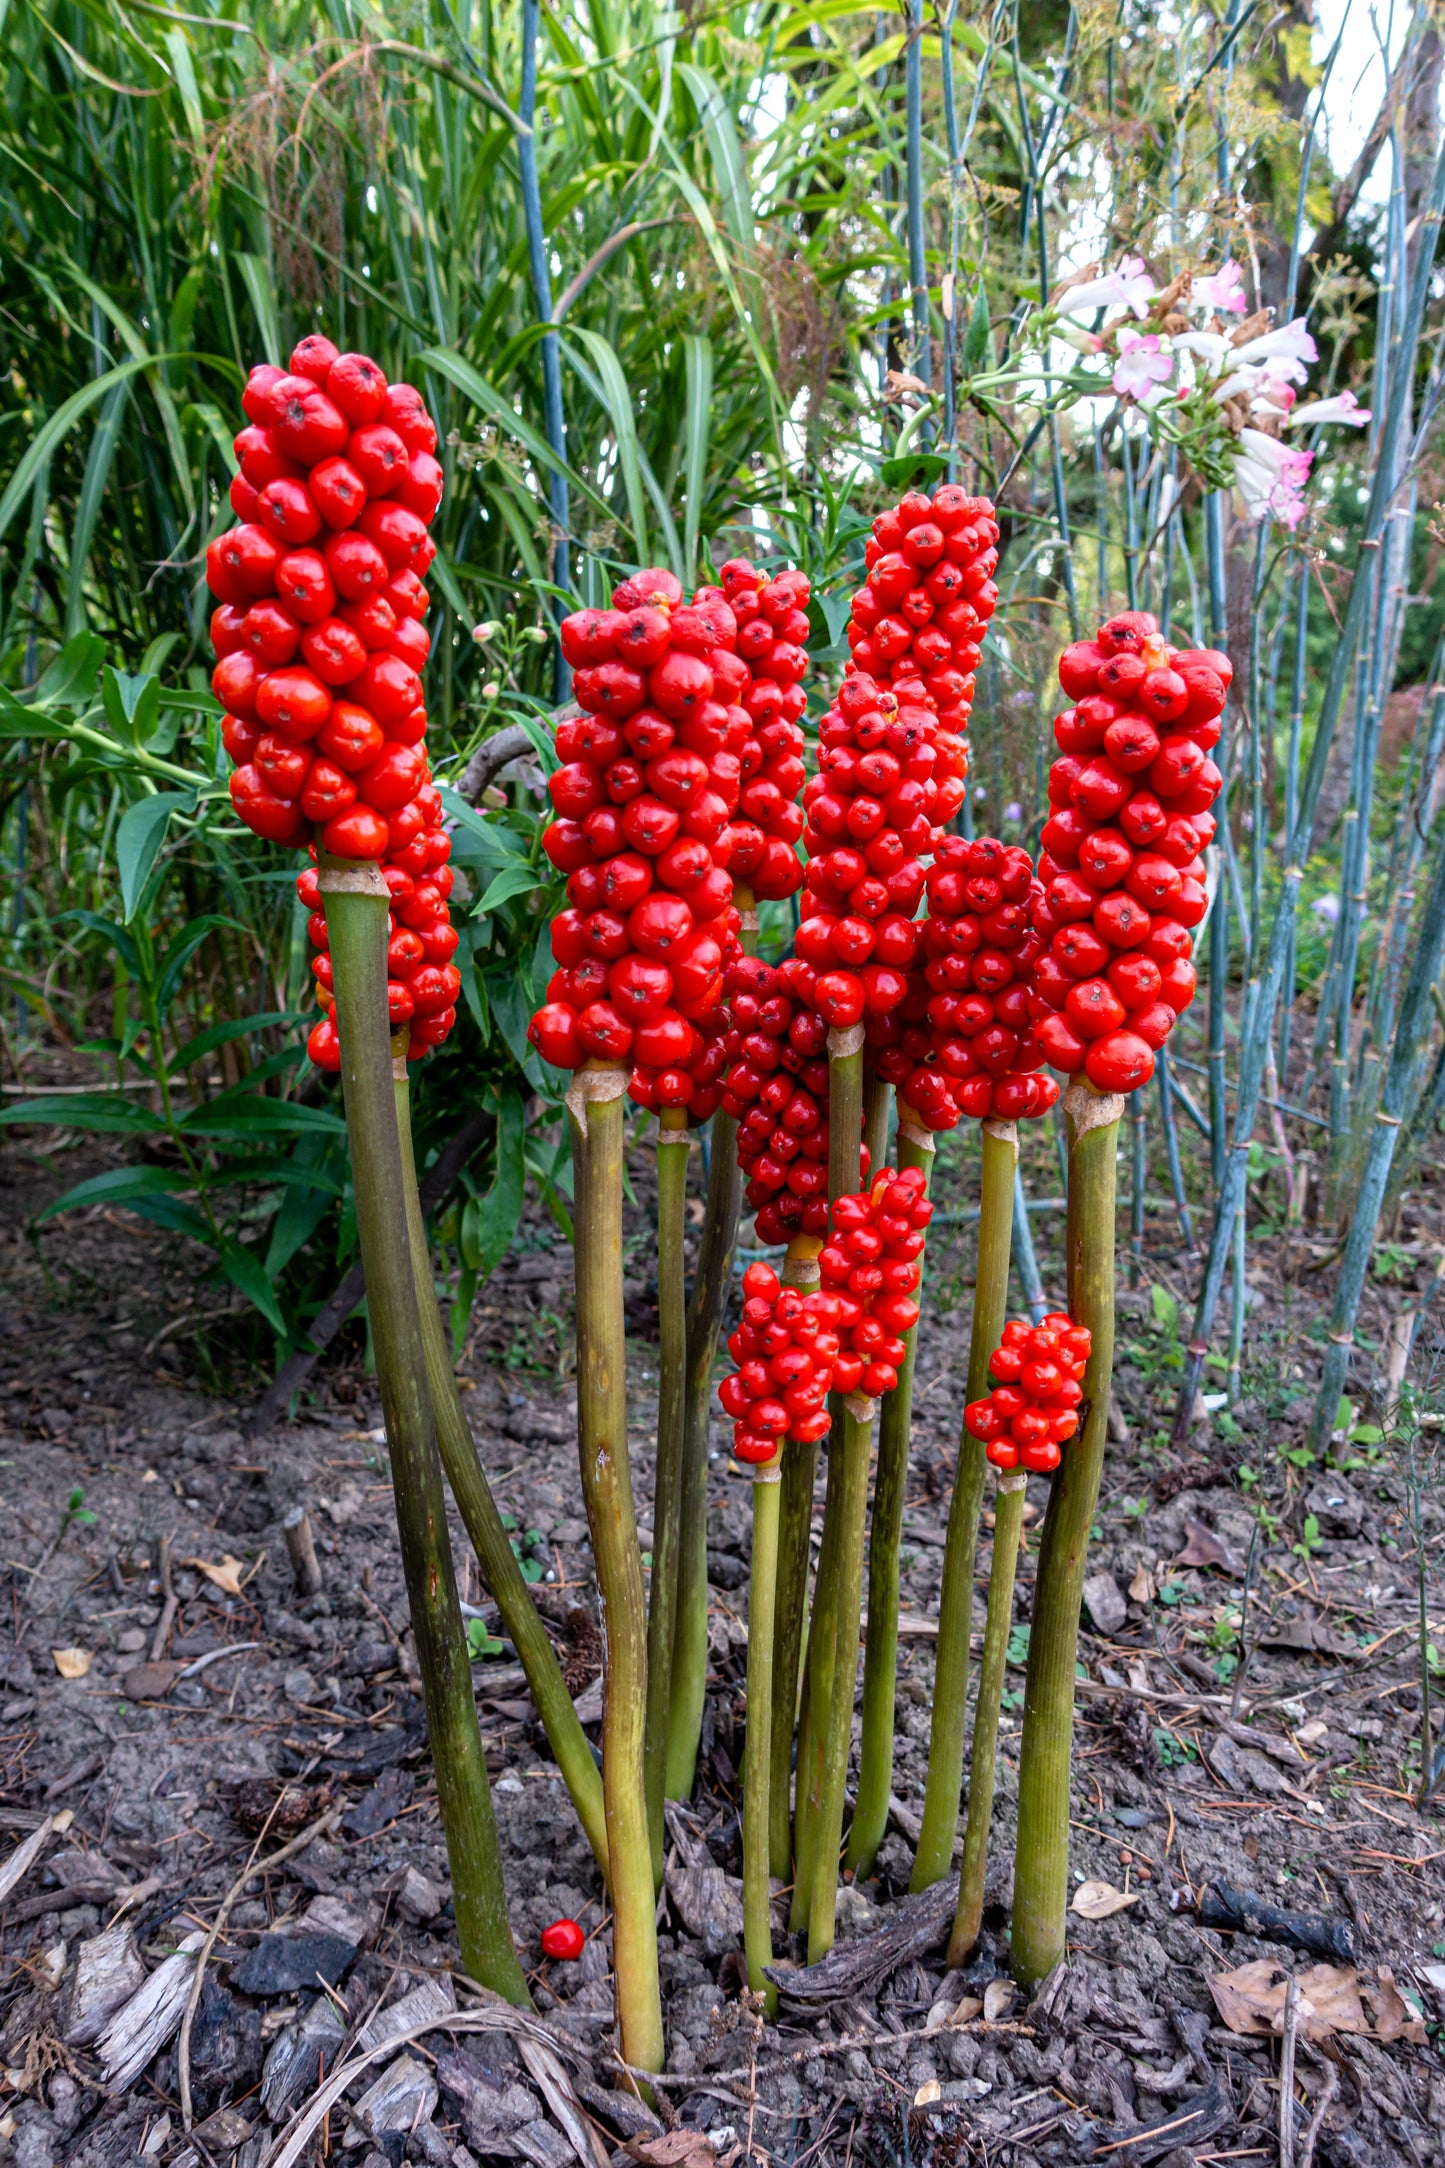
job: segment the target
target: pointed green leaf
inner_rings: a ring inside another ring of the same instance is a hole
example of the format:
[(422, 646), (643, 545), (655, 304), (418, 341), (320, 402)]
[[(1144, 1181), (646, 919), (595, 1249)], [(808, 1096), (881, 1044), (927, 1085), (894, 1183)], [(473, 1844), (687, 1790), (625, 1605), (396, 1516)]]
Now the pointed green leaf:
[(116, 831), (116, 858), (121, 884), (122, 908), (127, 924), (135, 917), (152, 870), (163, 843), (171, 814), (180, 808), (193, 809), (195, 799), (189, 792), (167, 791), (142, 798), (128, 808)]

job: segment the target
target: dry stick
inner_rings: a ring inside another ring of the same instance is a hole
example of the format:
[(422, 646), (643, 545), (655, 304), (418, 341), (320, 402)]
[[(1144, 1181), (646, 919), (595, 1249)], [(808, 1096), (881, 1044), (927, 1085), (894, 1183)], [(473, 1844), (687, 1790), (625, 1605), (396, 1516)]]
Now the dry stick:
[[(946, 1536), (940, 1600), (938, 1652), (924, 1809), (910, 1886), (916, 1893), (949, 1873), (958, 1831), (977, 1534), (987, 1471), (985, 1448), (961, 1427), (958, 1458)], [(1000, 1341), (1006, 1315), (1018, 1148), (1017, 1125), (989, 1118), (981, 1123), (982, 1160), (978, 1257), (965, 1402), (983, 1397), (989, 1389), (988, 1361)]]
[(1284, 2011), (1279, 2086), (1279, 2168), (1294, 2168), (1294, 2083), (1300, 1995), (1298, 1978), (1291, 1973), (1287, 1981)]
[(604, 1661), (603, 1778), (612, 1901), (616, 2003), (624, 2057), (639, 2068), (659, 2070), (664, 2054), (657, 1958), (654, 1888), (643, 1771), (646, 1692), (646, 1617), (628, 1454), (622, 1249), (623, 1102), (627, 1071), (609, 1065), (579, 1070), (568, 1095), (576, 1204), (576, 1303), (579, 1459), (601, 1604)]
[(359, 1242), (369, 1295), (369, 1315), (390, 1458), (400, 1547), (451, 1873), (459, 1943), (467, 1970), (512, 2002), (528, 2004), (528, 1992), (512, 1941), (495, 1826), (447, 1529), (445, 1499), (407, 1229), (409, 1189), (401, 1153), (386, 1001), (389, 892), (377, 866), (340, 865), (323, 855), (320, 879), (330, 937)]
[(189, 2132), (193, 2117), (190, 2075), (190, 2038), (209, 1958), (228, 1921), (232, 1907), (256, 1874), (267, 1873), (326, 1833), (339, 1819), (341, 1808), (333, 1807), (257, 1866), (257, 1855), (277, 1812), (288, 1795), (288, 1787), (281, 1788), (250, 1853), (245, 1869), (223, 1898), (212, 1925), (198, 1953), (180, 2029), (177, 2048), (178, 2088), (183, 2126)]
[(283, 1535), (298, 1595), (308, 1598), (317, 1594), (322, 1587), (322, 1577), (308, 1514), (304, 1506), (296, 1505), (283, 1518)]
[(651, 1573), (647, 1633), (647, 1696), (644, 1755), (644, 1777), (654, 1885), (662, 1888), (664, 1820), (672, 1657), (678, 1603), (678, 1557), (681, 1529), (681, 1486), (686, 1415), (687, 1357), (685, 1250), (686, 1187), (690, 1145), (685, 1108), (666, 1108), (661, 1112), (657, 1142), (657, 1225), (659, 1309), (659, 1390)]
[(1339, 2089), (1339, 2077), (1334, 2062), (1326, 2057), (1324, 2084), (1302, 2138), (1296, 2168), (1312, 2168), (1316, 2144), (1325, 2116)]
[[(814, 1873), (831, 1887), (826, 1909), (831, 1919), (836, 1893), (841, 1800), (831, 1856), (825, 1857), (819, 1843), (818, 1820), (826, 1794), (836, 1676), (835, 1643), (847, 1638), (847, 1617), (842, 1601), (844, 1531), (850, 1505), (856, 1516), (856, 1480), (845, 1490), (851, 1422), (840, 1395), (834, 1393), (822, 1540), (816, 1579), (799, 1731), (795, 1842), (796, 1862), (792, 1916), (794, 1928), (812, 1927)], [(860, 1136), (863, 1105), (863, 1028), (857, 1025), (829, 1032), (829, 1201), (858, 1191), (861, 1178)], [(865, 1516), (870, 1427), (853, 1424), (853, 1475), (861, 1451), (863, 1509)], [(853, 1670), (847, 1685), (850, 1728), (861, 1605), (861, 1553), (859, 1549), (858, 1590), (853, 1609)]]
[[(857, 1793), (845, 1863), (857, 1876), (869, 1873), (886, 1830), (893, 1760), (899, 1596), (899, 1559), (907, 1481), (917, 1336), (916, 1326), (905, 1335), (905, 1353), (895, 1390), (882, 1401), (873, 1509), (869, 1532), (868, 1623), (862, 1704), (862, 1726)], [(900, 1103), (897, 1156), (900, 1171), (917, 1168), (929, 1175), (935, 1154), (934, 1140), (910, 1109)]]
[(444, 1472), (488, 1587), (521, 1663), (549, 1745), (605, 1881), (609, 1871), (602, 1780), (551, 1643), (517, 1559), (482, 1466), (453, 1367), (430, 1266), (430, 1253), (415, 1176), (410, 1115), (410, 1090), (403, 1064), (395, 1073), (394, 1091), (406, 1189), (408, 1234), (429, 1389)]
[(968, 1809), (958, 1902), (947, 1958), (950, 1967), (961, 1966), (976, 1945), (980, 1931), (995, 1780), (999, 1717), (1012, 1621), (1015, 1579), (1028, 1477), (1023, 1470), (1013, 1470), (999, 1475), (995, 1488), (995, 1525), (984, 1645), (978, 1681), (969, 1776)]
[(163, 1593), (163, 1608), (150, 1646), (149, 1663), (155, 1664), (161, 1661), (178, 1610), (178, 1601), (173, 1589), (171, 1575), (171, 1538), (163, 1534), (159, 1540), (159, 1572)]
[(1064, 1098), (1069, 1134), (1069, 1196), (1066, 1235), (1069, 1315), (1090, 1331), (1092, 1349), (1083, 1383), (1080, 1432), (1066, 1448), (1054, 1479), (1041, 1537), (1030, 1643), (1021, 1752), (1011, 1951), (1015, 1976), (1027, 1985), (1042, 1979), (1065, 1954), (1070, 1770), (1078, 1628), (1086, 1552), (1098, 1496), (1106, 1439), (1114, 1340), (1114, 1262), (1117, 1134), (1124, 1107), (1122, 1096), (1097, 1094), (1083, 1079), (1075, 1079)]
[[(677, 1556), (675, 1629), (671, 1647), (665, 1789), (667, 1797), (686, 1801), (692, 1794), (705, 1697), (708, 1653), (708, 1590), (706, 1548), (707, 1475), (713, 1363), (730, 1284), (742, 1198), (742, 1175), (737, 1158), (735, 1121), (719, 1109), (712, 1119), (710, 1170), (699, 1261), (686, 1320), (686, 1397), (680, 1487), (680, 1533)], [(734, 889), (744, 953), (757, 953), (757, 915), (751, 890), (739, 882)]]
[[(771, 1680), (769, 1856), (771, 1874), (786, 1883), (792, 1866), (791, 1779), (800, 1669), (806, 1620), (812, 1508), (818, 1446), (789, 1440), (783, 1449)], [(808, 1293), (820, 1285), (820, 1275), (816, 1260), (822, 1238), (794, 1236), (780, 1274), (784, 1284)]]

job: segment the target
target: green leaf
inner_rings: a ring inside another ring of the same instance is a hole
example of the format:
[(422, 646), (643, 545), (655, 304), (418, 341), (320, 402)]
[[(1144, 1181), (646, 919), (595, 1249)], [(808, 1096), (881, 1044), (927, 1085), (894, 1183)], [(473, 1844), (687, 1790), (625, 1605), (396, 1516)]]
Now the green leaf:
[(1151, 1308), (1155, 1321), (1169, 1332), (1177, 1332), (1179, 1313), (1177, 1300), (1162, 1286), (1155, 1282), (1150, 1291)]
[(466, 1633), (469, 1658), (473, 1662), (505, 1653), (505, 1643), (499, 1638), (491, 1635), (483, 1619), (471, 1618), (466, 1621)]
[(488, 817), (469, 804), (451, 785), (441, 783), (438, 787), (445, 813), (469, 834), (478, 843), (480, 854), (486, 863), (501, 868), (524, 862), (522, 855), (509, 840), (510, 831), (503, 822)]
[(344, 1119), (322, 1107), (271, 1098), (240, 1085), (204, 1106), (195, 1108), (181, 1118), (177, 1126), (189, 1136), (227, 1137), (243, 1141), (272, 1139), (280, 1135), (316, 1131), (339, 1136), (346, 1135)]
[(52, 452), (79, 419), (118, 384), (159, 362), (177, 358), (168, 355), (134, 358), (94, 378), (64, 402), (34, 435), (0, 498), (0, 537), (3, 537), (15, 515), (28, 496), (35, 477), (50, 458)]
[(67, 641), (42, 674), (34, 690), (37, 704), (71, 706), (87, 704), (93, 695), (96, 675), (104, 659), (105, 641), (100, 635), (82, 630)]
[(683, 338), (686, 374), (686, 405), (684, 419), (684, 583), (690, 591), (697, 582), (697, 553), (706, 481), (714, 368), (712, 343), (705, 335), (688, 333)]
[(159, 719), (159, 678), (151, 674), (128, 676), (107, 665), (102, 672), (102, 699), (108, 721), (117, 734), (130, 734), (137, 743), (142, 743), (154, 733)]
[(231, 926), (244, 933), (246, 929), (238, 926), (235, 920), (216, 914), (206, 914), (186, 924), (168, 949), (159, 970), (155, 995), (158, 1014), (164, 1019), (177, 992), (186, 963), (211, 933), (225, 926)]
[[(130, 806), (120, 820), (116, 833), (116, 857), (121, 883), (122, 907), (127, 924), (136, 916), (150, 875), (160, 851), (172, 813), (181, 808), (192, 811), (195, 801), (192, 793), (180, 791), (164, 791), (142, 798)], [(155, 679), (145, 681), (153, 686)]]
[(137, 1198), (168, 1195), (175, 1190), (191, 1188), (193, 1179), (188, 1169), (143, 1165), (119, 1168), (81, 1182), (47, 1205), (36, 1217), (35, 1224), (40, 1225), (64, 1213), (97, 1203), (131, 1205)]
[(572, 334), (591, 357), (598, 372), (593, 386), (609, 417), (628, 506), (629, 522), (638, 564), (648, 562), (648, 531), (645, 489), (642, 474), (643, 455), (640, 447), (631, 393), (619, 357), (609, 341), (599, 332), (578, 328)]
[(484, 1281), (510, 1249), (521, 1215), (525, 1193), (525, 1112), (521, 1095), (511, 1087), (503, 1091), (499, 1105), (493, 1178), (485, 1195), (469, 1200), (463, 1214), (460, 1245), (465, 1266)]
[(299, 1012), (278, 1012), (261, 1013), (216, 1024), (199, 1033), (181, 1046), (171, 1060), (170, 1072), (174, 1075), (204, 1059), (223, 1045), (254, 1034), (273, 1025), (299, 1023), (301, 1019)]
[(913, 486), (932, 482), (947, 471), (948, 461), (944, 455), (909, 451), (900, 456), (882, 461), (879, 470), (880, 478), (887, 489), (901, 491)]
[(986, 291), (981, 281), (974, 299), (961, 355), (961, 371), (965, 378), (982, 371), (988, 359), (992, 342), (990, 321)]
[(218, 1249), (218, 1261), (221, 1271), (262, 1314), (280, 1336), (286, 1336), (287, 1328), (273, 1287), (260, 1260), (254, 1252), (228, 1237), (224, 1237)]
[(60, 717), (51, 715), (41, 708), (28, 706), (18, 700), (4, 688), (0, 688), (0, 739), (63, 740), (68, 736), (67, 724)]
[(0, 1124), (42, 1126), (137, 1134), (165, 1133), (166, 1123), (148, 1108), (130, 1103), (123, 1094), (77, 1093), (39, 1097), (0, 1107)]
[(548, 876), (525, 864), (518, 864), (502, 870), (491, 882), (475, 908), (480, 913), (488, 912), (501, 903), (519, 895), (532, 893), (549, 886)]

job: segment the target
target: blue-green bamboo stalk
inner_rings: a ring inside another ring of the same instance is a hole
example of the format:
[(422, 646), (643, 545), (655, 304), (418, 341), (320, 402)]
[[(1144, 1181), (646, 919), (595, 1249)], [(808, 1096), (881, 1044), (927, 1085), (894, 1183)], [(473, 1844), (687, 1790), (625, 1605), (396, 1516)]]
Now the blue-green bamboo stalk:
[[(1256, 1117), (1292, 927), (1312, 842), (1320, 792), (1370, 597), (1370, 579), (1356, 566), (1325, 685), (1308, 768), (1301, 790), (1296, 824), (1286, 843), (1279, 899), (1275, 907), (1267, 956), (1255, 960), (1261, 983), (1251, 1005), (1251, 1029), (1243, 1043), (1236, 1112), (1221, 1195), (1182, 1380), (1174, 1435), (1184, 1439), (1208, 1346), (1226, 1263), (1234, 1215), (1245, 1193), (1248, 1149)], [(1400, 333), (1376, 465), (1362, 523), (1362, 558), (1367, 564), (1378, 550), (1394, 491), (1394, 477), (1410, 411), (1414, 368), (1445, 207), (1445, 147), (1442, 143), (1419, 226), (1419, 243)]]
[[(1226, 880), (1221, 877), (1215, 897), (1209, 931), (1208, 1050), (1209, 1109), (1211, 1128), (1211, 1173), (1217, 1197), (1223, 1184), (1227, 1142), (1227, 1118), (1225, 1052), (1229, 955), (1229, 898)], [(1227, 645), (1226, 579), (1223, 534), (1223, 495), (1212, 491), (1205, 497), (1204, 516), (1211, 640), (1222, 649)], [(1221, 854), (1227, 861), (1230, 849), (1228, 812), (1230, 744), (1229, 709), (1227, 705), (1215, 758), (1224, 779), (1215, 808)]]
[(1162, 1126), (1164, 1132), (1172, 1195), (1186, 1246), (1192, 1253), (1197, 1247), (1184, 1181), (1177, 1129), (1173, 1108), (1173, 1093), (1167, 1048), (1161, 1048), (1156, 1057), (1156, 1073)]
[(1034, 1323), (1040, 1322), (1047, 1311), (1048, 1307), (1030, 1224), (1027, 1199), (1020, 1171), (1016, 1167), (1014, 1181), (1013, 1233), (1013, 1258), (1027, 1307)]
[[(911, 309), (914, 343), (914, 369), (926, 385), (932, 384), (930, 325), (924, 230), (924, 188), (922, 168), (922, 76), (923, 0), (908, 0), (908, 38), (905, 61), (907, 232)], [(931, 442), (931, 431), (926, 423), (919, 436), (922, 443)]]
[[(1293, 834), (1298, 816), (1299, 774), (1307, 670), (1310, 567), (1302, 552), (1299, 565), (1293, 683), (1285, 778), (1285, 835)], [(1282, 1083), (1287, 1084), (1296, 973), (1296, 928), (1290, 924), (1281, 1009), (1277, 1066)]]
[[(552, 296), (536, 154), (535, 129), (539, 0), (523, 0), (519, 116), (525, 127), (516, 134), (522, 201), (535, 306), (540, 323), (552, 326)], [(558, 463), (567, 460), (559, 335), (555, 327), (544, 330), (541, 342), (545, 433), (549, 447)], [(570, 509), (567, 476), (554, 465), (547, 478), (548, 500), (557, 535), (551, 575), (558, 588), (570, 587)], [(570, 695), (571, 672), (559, 645), (555, 657), (556, 700), (560, 703)]]

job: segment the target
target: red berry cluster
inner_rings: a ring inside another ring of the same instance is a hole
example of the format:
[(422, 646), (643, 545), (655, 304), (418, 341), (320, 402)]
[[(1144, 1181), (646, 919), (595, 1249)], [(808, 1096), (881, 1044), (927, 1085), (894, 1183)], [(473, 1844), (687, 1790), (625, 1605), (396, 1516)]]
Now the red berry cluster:
[(313, 334), (294, 348), (289, 372), (265, 364), (252, 370), (242, 397), (249, 423), (234, 440), (240, 470), (230, 489), (241, 523), (208, 546), (206, 578), (219, 604), (210, 623), (218, 661), (211, 685), (226, 710), (222, 738), (237, 767), (229, 785), (235, 812), (255, 833), (280, 843), (306, 843), (315, 825), (323, 850), (349, 860), (393, 859), (441, 819), (423, 743), (427, 723), (420, 673), (429, 652), (424, 575), (436, 550), (426, 530), (442, 497), (443, 473), (435, 457), (436, 430), (416, 389), (388, 381), (376, 363)]
[(844, 1345), (835, 1362), (833, 1383), (841, 1391), (877, 1398), (895, 1389), (906, 1348), (902, 1336), (918, 1322), (919, 1304), (914, 1298), (921, 1279), (921, 1260), (933, 1207), (924, 1194), (927, 1180), (920, 1170), (882, 1171), (867, 1191), (837, 1198), (832, 1209), (833, 1232), (817, 1258), (823, 1284), (840, 1301), (839, 1326)]
[[(449, 901), (454, 875), (443, 857), (431, 868), (387, 862), (382, 869), (390, 894), (387, 998), (392, 1033), (408, 1030), (407, 1060), (418, 1061), (447, 1038), (455, 1022), (461, 976), (451, 961), (460, 939), (450, 920)], [(309, 1033), (308, 1054), (317, 1067), (334, 1073), (340, 1070), (340, 1046), (335, 1024), (332, 968), (323, 897), (315, 867), (298, 876), (296, 892), (311, 914), (307, 928), (316, 953), (311, 961), (320, 1005), (327, 1013)], [(449, 838), (437, 831), (429, 840), (449, 849)]]
[(801, 1443), (817, 1443), (828, 1431), (831, 1422), (826, 1402), (840, 1357), (838, 1326), (843, 1305), (839, 1296), (819, 1289), (805, 1293), (782, 1285), (776, 1273), (764, 1263), (754, 1263), (743, 1274), (744, 1303), (741, 1323), (726, 1343), (738, 1369), (721, 1382), (717, 1394), (724, 1411), (734, 1419), (734, 1454), (743, 1463), (760, 1464), (771, 1460), (784, 1436)]
[(737, 1157), (747, 1179), (746, 1202), (756, 1215), (757, 1241), (767, 1245), (784, 1245), (796, 1235), (824, 1236), (828, 1230), (829, 1073), (826, 1049), (828, 1026), (810, 1005), (807, 989), (815, 974), (795, 958), (775, 968), (754, 957), (737, 960), (726, 976), (724, 997), (730, 1023), (723, 1044), (726, 1066), (721, 1108), (738, 1122)]
[(854, 669), (880, 683), (918, 679), (943, 728), (935, 780), (947, 780), (948, 809), (934, 816), (943, 826), (963, 802), (966, 761), (963, 742), (984, 631), (998, 601), (991, 575), (996, 568), (999, 533), (992, 503), (945, 483), (932, 496), (910, 491), (895, 508), (876, 517), (865, 551), (867, 582), (853, 597), (848, 635)]
[(1127, 1092), (1149, 1080), (1159, 1048), (1196, 992), (1189, 932), (1206, 912), (1202, 852), (1217, 829), (1211, 807), (1222, 785), (1220, 770), (1207, 754), (1218, 741), (1233, 666), (1218, 650), (1177, 651), (1162, 641), (1152, 615), (1130, 611), (1103, 625), (1093, 642), (1071, 645), (1059, 662), (1060, 685), (1075, 705), (1055, 719), (1055, 735), (1063, 756), (1053, 763), (1038, 872), (1044, 890), (1031, 919), (1049, 947), (1034, 967), (1032, 986), (1036, 1034), (1052, 1067), (1069, 1074), (1082, 1070), (1100, 1091)]
[(737, 624), (736, 652), (749, 668), (751, 681), (743, 703), (754, 727), (741, 752), (742, 783), (728, 863), (735, 880), (746, 883), (760, 900), (782, 900), (796, 893), (803, 879), (796, 848), (806, 824), (798, 803), (805, 782), (802, 683), (807, 667), (809, 579), (799, 570), (786, 570), (771, 579), (743, 559), (733, 559), (721, 567), (722, 592)]
[(1049, 1313), (1037, 1327), (1018, 1319), (1005, 1324), (1002, 1342), (989, 1361), (990, 1374), (998, 1381), (988, 1397), (968, 1404), (964, 1413), (967, 1433), (985, 1443), (989, 1461), (1003, 1471), (1020, 1467), (1041, 1474), (1059, 1466), (1061, 1445), (1074, 1436), (1078, 1426), (1081, 1386), (1091, 1349), (1091, 1333), (1064, 1313)]
[(903, 1028), (898, 1046), (875, 1053), (875, 1066), (930, 1129), (951, 1129), (962, 1115), (1013, 1120), (1045, 1113), (1058, 1100), (1058, 1085), (1040, 1072), (1046, 1056), (1032, 1032), (1029, 1007), (1029, 975), (1045, 944), (1029, 925), (1028, 904), (1036, 885), (1028, 852), (992, 838), (965, 839), (951, 834), (939, 840), (927, 881), (929, 911), (923, 926), (926, 1015), (922, 1023)]
[(737, 620), (720, 589), (704, 589), (684, 607), (681, 585), (668, 571), (646, 570), (619, 585), (611, 609), (578, 611), (562, 621), (561, 636), (582, 715), (557, 727), (558, 768), (548, 782), (556, 815), (542, 837), (549, 860), (567, 876), (568, 904), (550, 929), (556, 971), (528, 1036), (547, 1062), (574, 1070), (590, 1058), (634, 1064), (630, 1095), (645, 1106), (686, 1106), (694, 1119), (706, 1119), (721, 1099), (722, 974), (739, 950), (729, 858), (742, 781), (742, 753), (752, 734), (752, 674), (736, 652)]

